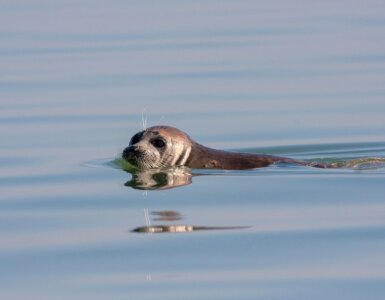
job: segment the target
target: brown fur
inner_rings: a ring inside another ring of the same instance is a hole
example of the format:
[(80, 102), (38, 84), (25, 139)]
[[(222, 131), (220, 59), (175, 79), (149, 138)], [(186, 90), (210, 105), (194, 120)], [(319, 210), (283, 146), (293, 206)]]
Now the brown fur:
[(191, 146), (191, 151), (188, 158), (183, 165), (184, 166), (196, 169), (213, 169), (236, 170), (250, 169), (264, 167), (268, 166), (274, 163), (282, 162), (315, 167), (320, 168), (331, 168), (332, 166), (327, 164), (307, 162), (284, 157), (263, 154), (241, 153), (218, 150), (206, 147), (194, 141), (185, 133), (176, 128), (167, 126), (153, 126), (145, 130), (148, 132), (152, 132), (161, 136), (167, 136), (172, 141), (177, 141), (183, 144), (185, 148)]
[(261, 154), (241, 153), (218, 150), (209, 148), (194, 142), (193, 143), (193, 147), (190, 156), (185, 165), (191, 168), (212, 169), (217, 169), (238, 170), (265, 167), (278, 162), (291, 163), (303, 165), (307, 165), (307, 163), (305, 162), (283, 157)]

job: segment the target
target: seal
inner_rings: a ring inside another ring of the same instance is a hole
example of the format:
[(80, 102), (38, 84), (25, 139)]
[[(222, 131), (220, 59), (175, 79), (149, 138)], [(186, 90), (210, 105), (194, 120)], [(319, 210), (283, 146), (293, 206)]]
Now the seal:
[(290, 158), (263, 154), (241, 153), (212, 149), (198, 143), (191, 139), (188, 134), (176, 128), (168, 126), (154, 126), (135, 134), (131, 139), (128, 147), (125, 148), (122, 154), (122, 158), (140, 170), (169, 168), (182, 166), (194, 169), (212, 169), (235, 170), (241, 170), (265, 167), (275, 163), (287, 163), (322, 168), (329, 168), (333, 166), (315, 162), (307, 162)]

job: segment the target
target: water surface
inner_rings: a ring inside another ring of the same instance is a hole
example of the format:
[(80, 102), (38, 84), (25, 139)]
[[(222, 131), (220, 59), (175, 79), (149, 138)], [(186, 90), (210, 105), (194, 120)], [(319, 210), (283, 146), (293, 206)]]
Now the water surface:
[[(226, 172), (194, 170), (189, 184), (170, 189), (144, 190), (125, 185), (133, 176), (111, 164), (127, 145), (132, 135), (142, 129), (142, 112), (150, 125), (162, 123), (180, 128), (205, 145), (225, 149), (274, 154), (309, 160), (342, 161), (367, 157), (385, 157), (385, 6), (383, 1), (162, 1), (86, 1), (2, 1), (0, 10), (0, 298), (6, 299), (174, 299), (381, 299), (385, 293), (385, 234), (384, 165), (328, 170), (286, 165), (277, 165), (255, 170)], [(148, 226), (186, 226), (204, 228), (196, 231), (152, 233), (131, 231)]]

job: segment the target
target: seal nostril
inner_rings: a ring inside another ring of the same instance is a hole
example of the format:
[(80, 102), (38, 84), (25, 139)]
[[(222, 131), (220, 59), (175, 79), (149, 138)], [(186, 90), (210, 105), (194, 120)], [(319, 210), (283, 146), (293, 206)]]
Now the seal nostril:
[(130, 147), (127, 147), (123, 150), (122, 155), (123, 158), (125, 158), (129, 157), (130, 154), (134, 153), (135, 150), (134, 150), (132, 146), (128, 146)]

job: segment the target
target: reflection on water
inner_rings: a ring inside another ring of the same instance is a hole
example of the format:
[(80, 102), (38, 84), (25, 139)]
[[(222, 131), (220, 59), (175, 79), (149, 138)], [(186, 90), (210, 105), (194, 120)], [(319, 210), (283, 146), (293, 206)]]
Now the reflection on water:
[(182, 215), (179, 212), (175, 211), (154, 211), (150, 213), (155, 216), (157, 216), (152, 219), (155, 221), (175, 221), (180, 220), (182, 219)]
[[(197, 231), (225, 230), (236, 230), (250, 228), (250, 226), (208, 226), (194, 225), (172, 224), (159, 224), (153, 225), (147, 224), (149, 225), (137, 227), (131, 230), (132, 232), (143, 233), (185, 233)], [(158, 217), (152, 218), (153, 221), (167, 221), (171, 222), (183, 219), (182, 218), (182, 213), (175, 211), (154, 211), (150, 214)], [(145, 210), (145, 218), (147, 223), (150, 223), (147, 210)]]
[[(183, 167), (174, 167), (159, 169), (153, 169), (141, 170), (136, 168), (130, 164), (126, 160), (119, 158), (115, 159), (104, 163), (115, 168), (123, 169), (124, 170), (132, 175), (131, 179), (125, 183), (125, 186), (131, 187), (135, 189), (144, 190), (164, 190), (191, 184), (193, 175), (191, 169)], [(92, 165), (97, 165), (101, 162), (96, 161), (89, 164)]]
[(126, 182), (125, 185), (136, 189), (149, 190), (158, 190), (169, 189), (179, 187), (190, 184), (192, 181), (192, 175), (191, 171), (187, 168), (172, 168), (164, 170), (153, 169), (140, 171), (141, 170), (133, 170), (131, 180)]
[(146, 226), (138, 227), (132, 230), (132, 232), (145, 233), (184, 233), (196, 231), (200, 231), (221, 230), (232, 230), (245, 229), (250, 227), (244, 226), (211, 226), (213, 227), (208, 226), (176, 225), (155, 225), (153, 226)]

